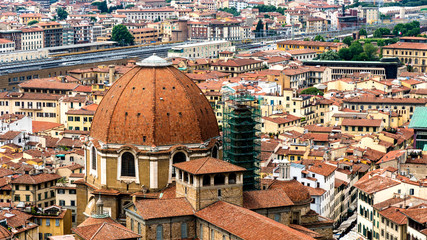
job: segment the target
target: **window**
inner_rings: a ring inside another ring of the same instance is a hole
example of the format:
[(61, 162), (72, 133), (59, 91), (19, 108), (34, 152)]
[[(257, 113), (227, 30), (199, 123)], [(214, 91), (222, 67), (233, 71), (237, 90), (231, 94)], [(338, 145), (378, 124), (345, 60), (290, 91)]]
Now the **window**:
[(203, 240), (203, 226), (204, 225), (200, 224), (200, 234), (199, 239), (202, 240)]
[(181, 226), (181, 238), (183, 239), (188, 238), (187, 229), (187, 223), (182, 223)]
[(414, 189), (412, 187), (409, 191), (409, 195), (414, 195)]
[(237, 177), (235, 173), (230, 173), (228, 179), (228, 184), (236, 184), (236, 179)]
[(203, 178), (203, 186), (209, 186), (210, 184), (210, 180), (211, 180), (209, 175), (204, 175)]
[(46, 219), (46, 226), (50, 226), (50, 219)]
[(30, 195), (26, 195), (26, 201), (29, 202), (30, 200)]
[(61, 220), (57, 219), (55, 221), (55, 226), (58, 226), (56, 227), (60, 226), (60, 221)]
[(218, 189), (217, 194), (218, 197), (222, 197), (222, 193), (221, 189)]
[(15, 188), (15, 190), (19, 190), (19, 185), (16, 185)]
[(158, 225), (156, 228), (156, 240), (163, 240), (163, 229), (162, 225)]
[(30, 186), (28, 185), (26, 185), (26, 190), (29, 191), (30, 190)]
[(59, 206), (65, 206), (65, 201), (63, 200), (59, 200)]
[[(172, 165), (176, 163), (185, 162), (186, 160), (186, 155), (182, 152), (177, 152), (173, 157)], [(172, 177), (176, 177), (176, 171), (175, 167), (172, 167)]]
[(69, 194), (76, 194), (76, 190), (74, 189), (70, 189), (69, 192)]
[(141, 225), (139, 221), (137, 224), (137, 226), (138, 230), (137, 228), (138, 234), (141, 234)]
[(92, 147), (91, 156), (92, 160), (91, 158), (92, 165), (92, 169), (95, 170), (96, 170), (96, 151), (95, 147)]
[(215, 238), (215, 231), (213, 230), (211, 230), (211, 240), (214, 240)]
[(276, 213), (275, 215), (274, 213), (274, 220), (277, 222), (281, 222), (281, 217), (280, 213)]
[(131, 226), (130, 227), (133, 232), (134, 230), (134, 221), (135, 220), (131, 219), (130, 224)]
[(224, 185), (225, 183), (225, 176), (222, 174), (218, 174), (214, 176), (214, 185)]
[(135, 158), (133, 154), (129, 152), (124, 152), (121, 158), (121, 176), (124, 176), (135, 177)]
[(71, 206), (75, 206), (75, 200), (71, 200), (70, 203)]

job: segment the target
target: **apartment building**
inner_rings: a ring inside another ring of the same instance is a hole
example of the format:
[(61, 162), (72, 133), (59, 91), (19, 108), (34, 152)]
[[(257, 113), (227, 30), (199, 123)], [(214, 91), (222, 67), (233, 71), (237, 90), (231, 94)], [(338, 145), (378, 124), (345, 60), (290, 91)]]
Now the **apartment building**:
[(70, 110), (66, 112), (67, 119), (66, 124), (67, 129), (71, 130), (84, 131), (90, 131), (91, 123), (94, 115), (98, 106), (97, 104), (90, 104), (92, 105), (85, 106), (80, 109), (74, 110)]
[(343, 107), (348, 108), (352, 110), (364, 110), (375, 109), (384, 111), (391, 110), (396, 112), (401, 115), (405, 115), (409, 120), (413, 114), (416, 107), (424, 107), (427, 103), (427, 99), (401, 98), (388, 98), (366, 97), (355, 97), (353, 98), (343, 99)]
[(291, 163), (290, 172), (290, 176), (294, 179), (306, 186), (311, 195), (313, 199), (309, 207), (320, 215), (324, 217), (330, 218), (333, 214), (332, 204), (334, 197), (335, 172), (337, 167), (324, 163), (320, 162), (313, 165), (304, 165), (304, 161), (301, 162), (303, 164)]
[(34, 28), (22, 28), (21, 31), (22, 31), (21, 38), (21, 49), (25, 51), (31, 50), (35, 50), (40, 49), (44, 47), (44, 33), (43, 29), (36, 27)]
[(60, 23), (54, 22), (41, 22), (36, 25), (42, 29), (43, 29), (44, 35), (44, 46), (45, 48), (50, 47), (62, 46), (63, 40), (63, 28)]
[(61, 178), (59, 175), (56, 174), (42, 173), (30, 175), (31, 174), (24, 174), (16, 178), (11, 181), (12, 189), (12, 203), (17, 204), (20, 202), (24, 202), (28, 206), (47, 207), (55, 204), (56, 200), (55, 190), (51, 188), (56, 185), (57, 180)]
[(232, 74), (230, 75), (234, 77), (239, 74), (247, 72), (261, 70), (263, 66), (262, 65), (262, 61), (255, 60), (251, 59), (231, 59), (227, 60), (220, 60), (211, 64), (211, 70)]
[(279, 50), (284, 50), (284, 51), (288, 50), (305, 49), (310, 49), (315, 50), (318, 54), (323, 53), (330, 50), (338, 52), (341, 48), (347, 46), (343, 43), (327, 42), (313, 41), (291, 40), (285, 40), (287, 41), (282, 41), (277, 43), (277, 46)]
[(193, 58), (217, 58), (220, 52), (226, 51), (235, 52), (235, 47), (228, 41), (223, 40), (221, 41), (215, 41), (198, 43), (192, 44), (188, 44), (172, 47), (168, 52), (168, 57), (174, 58), (172, 57), (188, 58), (192, 59)]
[(21, 47), (21, 38), (22, 32), (21, 30), (17, 30), (13, 29), (15, 30), (0, 30), (0, 39), (6, 39), (15, 43), (15, 49), (13, 50), (22, 50)]
[(39, 228), (39, 240), (48, 240), (50, 236), (53, 236), (70, 234), (72, 225), (71, 210), (60, 207), (52, 204), (54, 206), (45, 207), (42, 211), (35, 215), (33, 215), (33, 219), (34, 223), (38, 224)]
[(306, 33), (320, 33), (328, 30), (328, 27), (327, 20), (319, 17), (309, 17), (306, 22)]
[(135, 44), (143, 44), (157, 42), (159, 41), (159, 30), (152, 28), (139, 28), (135, 29), (131, 29), (130, 31), (133, 36), (134, 36), (134, 40)]
[(188, 38), (191, 40), (208, 40), (212, 41), (221, 40), (236, 40), (242, 38), (242, 29), (240, 25), (240, 22), (236, 21), (225, 21), (213, 20), (211, 21), (201, 21), (197, 22), (191, 21), (188, 22)]
[(163, 21), (167, 19), (171, 19), (179, 17), (173, 8), (163, 7), (164, 8), (160, 8), (140, 9), (142, 10), (136, 9), (123, 9), (117, 10), (117, 14), (125, 15), (127, 20), (130, 22), (151, 21)]
[(74, 33), (74, 44), (90, 43), (94, 41), (93, 36), (93, 32), (92, 25), (88, 24), (77, 24), (79, 25), (74, 25), (72, 26)]
[(397, 42), (397, 43), (389, 45), (383, 47), (382, 50), (383, 57), (395, 57), (399, 59), (402, 63), (407, 64), (413, 67), (413, 72), (420, 72), (425, 73), (427, 65), (426, 66), (427, 56), (426, 57), (427, 49), (427, 43), (409, 42)]
[(2, 92), (0, 95), (0, 114), (19, 114), (24, 115), (30, 117), (35, 121), (43, 121), (59, 123), (59, 102), (62, 96), (49, 94), (35, 93), (11, 92)]
[(15, 42), (11, 41), (7, 39), (0, 39), (0, 53), (6, 53), (10, 52), (15, 51)]

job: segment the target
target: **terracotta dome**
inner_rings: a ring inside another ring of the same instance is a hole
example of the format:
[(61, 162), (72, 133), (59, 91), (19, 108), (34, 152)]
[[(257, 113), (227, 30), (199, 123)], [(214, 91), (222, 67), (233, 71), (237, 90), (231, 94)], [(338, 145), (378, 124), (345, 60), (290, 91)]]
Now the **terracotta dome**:
[(147, 146), (163, 146), (181, 144), (200, 144), (220, 135), (215, 115), (208, 101), (196, 84), (184, 74), (163, 59), (156, 56), (152, 56), (144, 60), (116, 81), (106, 94), (98, 107), (93, 119), (90, 135), (93, 139), (99, 140), (105, 143), (142, 145)]

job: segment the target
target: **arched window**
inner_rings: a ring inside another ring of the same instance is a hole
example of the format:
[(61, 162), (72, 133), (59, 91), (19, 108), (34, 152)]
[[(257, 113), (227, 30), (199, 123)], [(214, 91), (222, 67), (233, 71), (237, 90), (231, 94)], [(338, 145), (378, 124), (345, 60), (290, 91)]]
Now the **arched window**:
[(212, 148), (212, 152), (211, 156), (214, 158), (218, 158), (218, 150), (217, 146), (215, 146)]
[(92, 147), (91, 151), (91, 155), (92, 169), (95, 170), (96, 170), (96, 165), (97, 161), (96, 156), (96, 151), (95, 147)]
[[(176, 163), (185, 162), (186, 160), (186, 155), (182, 152), (178, 152), (173, 156), (172, 165)], [(175, 167), (172, 167), (172, 177), (176, 177), (176, 171)]]
[(210, 184), (210, 176), (208, 175), (204, 175), (203, 178), (203, 186), (209, 186)]
[(236, 184), (236, 179), (237, 177), (235, 173), (230, 173), (229, 176), (228, 180), (228, 184)]
[(124, 176), (135, 177), (135, 158), (133, 154), (129, 152), (126, 152), (122, 154), (121, 159), (121, 176)]
[(214, 176), (214, 185), (224, 185), (225, 183), (225, 176), (222, 174), (218, 174)]

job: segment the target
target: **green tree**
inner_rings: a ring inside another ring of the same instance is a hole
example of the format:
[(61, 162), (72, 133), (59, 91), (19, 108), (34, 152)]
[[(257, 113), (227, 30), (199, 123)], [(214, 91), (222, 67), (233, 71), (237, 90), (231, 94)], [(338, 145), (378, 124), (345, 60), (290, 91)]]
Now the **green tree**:
[(126, 5), (125, 9), (133, 8), (135, 5), (133, 4), (130, 4)]
[(232, 8), (221, 8), (217, 10), (222, 11), (229, 13), (234, 15), (232, 16), (239, 16), (240, 14), (235, 7), (230, 7)]
[(343, 48), (339, 50), (338, 55), (339, 55), (341, 59), (348, 61), (352, 59), (353, 57), (353, 56), (349, 48)]
[(353, 42), (349, 48), (350, 51), (353, 56), (356, 56), (362, 53), (363, 52), (363, 48), (361, 44), (359, 42), (355, 41), (356, 42)]
[(310, 87), (308, 88), (307, 88), (301, 91), (301, 94), (312, 95), (323, 95), (323, 92), (320, 90), (314, 87)]
[(255, 33), (256, 37), (261, 37), (263, 36), (264, 26), (262, 20), (260, 19), (257, 24), (256, 26)]
[(103, 13), (108, 13), (109, 9), (108, 10), (107, 2), (105, 1), (101, 1), (103, 2), (93, 2), (92, 5), (97, 6), (98, 10), (102, 11), (100, 12)]
[(373, 35), (374, 38), (382, 38), (384, 34), (385, 35), (390, 35), (391, 32), (390, 29), (386, 28), (379, 28), (377, 29), (376, 29)]
[(91, 18), (90, 16), (90, 21), (92, 22), (96, 22), (97, 20), (97, 18), (92, 16)]
[(134, 40), (134, 38), (132, 34), (129, 31), (126, 26), (125, 26), (121, 24), (114, 26), (112, 32), (112, 36), (111, 40), (118, 42), (119, 44), (123, 46), (125, 45), (129, 45), (133, 44)]
[(314, 41), (319, 41), (324, 42), (325, 40), (321, 35), (317, 35), (314, 39)]
[(409, 23), (403, 24), (401, 23), (396, 25), (393, 29), (393, 34), (396, 36), (418, 36), (416, 35), (420, 34), (420, 24), (418, 21), (414, 21)]
[(340, 57), (337, 52), (330, 50), (326, 52), (319, 55), (318, 58), (318, 59), (323, 60), (341, 60)]
[(34, 20), (30, 21), (26, 24), (30, 26), (38, 23), (40, 21)]
[(304, 41), (310, 41), (310, 38), (306, 37), (308, 38), (304, 38)]
[(368, 61), (370, 60), (366, 53), (362, 52), (364, 53), (359, 54), (355, 56), (354, 56), (352, 60), (355, 61)]
[(366, 43), (365, 45), (364, 43), (363, 50), (364, 48), (364, 53), (365, 53), (369, 61), (370, 60), (377, 60), (377, 54), (378, 48), (372, 44), (370, 43)]
[(60, 7), (56, 9), (57, 17), (58, 20), (65, 20), (68, 16), (68, 12), (63, 9), (63, 8)]
[(367, 29), (363, 29), (363, 28), (359, 30), (359, 36), (363, 36), (361, 35), (366, 36), (368, 35), (368, 34), (366, 30)]
[(351, 45), (353, 41), (353, 37), (348, 36), (343, 39), (343, 43), (347, 45), (348, 46), (350, 46)]

